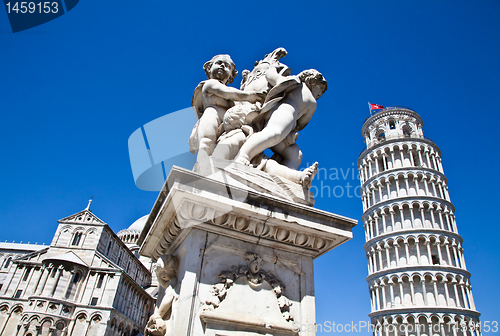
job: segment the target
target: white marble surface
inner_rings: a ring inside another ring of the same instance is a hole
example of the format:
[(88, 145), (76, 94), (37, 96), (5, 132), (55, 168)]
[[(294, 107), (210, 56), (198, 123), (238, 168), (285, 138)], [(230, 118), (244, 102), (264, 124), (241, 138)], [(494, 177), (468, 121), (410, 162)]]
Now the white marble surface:
[[(313, 259), (318, 256), (331, 250), (352, 237), (352, 227), (357, 224), (354, 220), (265, 194), (243, 190), (237, 186), (204, 177), (190, 171), (175, 167), (171, 173), (147, 221), (139, 242), (142, 243), (141, 254), (156, 259), (163, 254), (173, 254), (179, 259), (179, 266), (175, 289), (178, 299), (172, 307), (171, 335), (314, 335), (314, 331), (299, 331), (300, 325), (315, 323)], [(259, 263), (249, 261), (249, 255), (256, 255)], [(220, 296), (215, 295), (222, 289), (224, 294)]]

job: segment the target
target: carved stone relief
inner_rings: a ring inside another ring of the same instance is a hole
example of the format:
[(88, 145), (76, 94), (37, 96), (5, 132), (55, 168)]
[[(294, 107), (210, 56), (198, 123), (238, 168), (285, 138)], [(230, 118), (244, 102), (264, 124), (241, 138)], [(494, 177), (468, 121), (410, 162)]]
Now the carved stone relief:
[(285, 287), (281, 281), (277, 279), (274, 275), (261, 269), (262, 259), (259, 255), (248, 251), (245, 256), (246, 266), (232, 266), (230, 270), (222, 271), (219, 276), (220, 283), (213, 285), (210, 290), (211, 296), (205, 300), (203, 310), (215, 310), (220, 306), (221, 302), (225, 300), (229, 291), (235, 282), (242, 278), (246, 279), (250, 287), (255, 290), (260, 290), (267, 287), (263, 284), (269, 285), (277, 300), (276, 302), (282, 314), (283, 318), (287, 321), (293, 321), (294, 319), (290, 312), (290, 307), (292, 304), (288, 298), (284, 294)]

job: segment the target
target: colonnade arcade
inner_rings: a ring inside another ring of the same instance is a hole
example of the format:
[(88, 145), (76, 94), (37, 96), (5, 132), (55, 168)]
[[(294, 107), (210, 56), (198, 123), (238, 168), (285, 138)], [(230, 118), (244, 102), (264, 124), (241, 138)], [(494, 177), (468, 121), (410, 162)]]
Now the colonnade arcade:
[(451, 272), (446, 273), (439, 271), (432, 272), (419, 270), (410, 272), (404, 271), (396, 272), (369, 280), (370, 295), (371, 299), (372, 311), (376, 311), (391, 309), (399, 309), (407, 307), (435, 307), (458, 308), (471, 310), (475, 310), (474, 300), (473, 300), (470, 282), (468, 279), (468, 274)]
[(402, 314), (391, 314), (372, 318), (372, 326), (375, 336), (467, 336), (480, 336), (480, 328), (478, 319), (474, 316), (458, 313), (404, 313)]
[(445, 177), (433, 171), (426, 171), (419, 169), (410, 169), (403, 172), (390, 172), (382, 174), (367, 182), (362, 189), (362, 198), (364, 211), (379, 203), (393, 199), (404, 197), (416, 196), (421, 197), (438, 198), (446, 201), (451, 202)]
[(422, 200), (421, 198), (413, 200), (400, 200), (388, 202), (365, 212), (362, 217), (364, 224), (366, 241), (369, 241), (379, 236), (392, 233), (403, 230), (422, 229), (437, 230), (446, 231), (442, 234), (447, 234), (452, 233), (458, 235), (458, 231), (454, 214), (454, 208), (451, 203), (435, 200)]
[(456, 237), (441, 235), (434, 233), (424, 233), (414, 234), (409, 233), (401, 235), (388, 237), (381, 240), (370, 242), (365, 245), (365, 249), (367, 258), (369, 275), (389, 269), (413, 266), (438, 266), (451, 267), (466, 271), (466, 267), (464, 255), (464, 251), (461, 245), (461, 239), (458, 235)]
[(422, 139), (413, 139), (408, 142), (404, 142), (399, 140), (384, 143), (384, 145), (373, 149), (367, 152), (363, 152), (358, 163), (358, 169), (360, 173), (361, 184), (366, 182), (371, 178), (385, 171), (389, 171), (394, 169), (407, 168), (422, 168), (436, 171), (444, 175), (444, 172), (439, 149), (433, 143), (428, 140)]

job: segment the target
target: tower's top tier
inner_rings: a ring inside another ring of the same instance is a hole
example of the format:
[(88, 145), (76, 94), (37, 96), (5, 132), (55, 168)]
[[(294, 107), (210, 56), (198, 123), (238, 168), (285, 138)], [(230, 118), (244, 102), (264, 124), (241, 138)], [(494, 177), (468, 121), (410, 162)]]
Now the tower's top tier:
[(389, 140), (404, 138), (423, 138), (422, 123), (421, 117), (414, 111), (405, 107), (387, 107), (375, 113), (366, 120), (361, 131), (368, 149), (369, 148)]

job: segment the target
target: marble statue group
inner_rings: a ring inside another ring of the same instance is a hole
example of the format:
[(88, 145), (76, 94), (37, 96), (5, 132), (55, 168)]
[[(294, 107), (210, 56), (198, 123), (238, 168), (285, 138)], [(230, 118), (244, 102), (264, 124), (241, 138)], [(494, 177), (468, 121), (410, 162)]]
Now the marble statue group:
[[(229, 86), (239, 74), (230, 55), (216, 55), (202, 66), (208, 78), (198, 84), (193, 94), (192, 105), (198, 119), (189, 139), (189, 150), (198, 157), (192, 172), (174, 166), (166, 183), (171, 186), (165, 197), (159, 197), (149, 217), (151, 221), (144, 230), (148, 231), (140, 251), (157, 262), (155, 272), (160, 286), (155, 310), (147, 323), (144, 334), (154, 336), (193, 335), (264, 335), (306, 335), (296, 327), (301, 324), (314, 324), (313, 259), (349, 239), (355, 221), (313, 209), (314, 197), (309, 189), (318, 169), (318, 162), (301, 171), (302, 152), (297, 143), (298, 133), (307, 126), (316, 110), (317, 101), (327, 89), (327, 82), (321, 73), (311, 68), (292, 76), (290, 68), (279, 61), (287, 54), (286, 49), (278, 48), (256, 63), (252, 71), (243, 70), (240, 89)], [(230, 190), (252, 190), (244, 201), (234, 197)], [(193, 176), (204, 183), (192, 184)]]
[[(298, 171), (302, 158), (302, 153), (296, 142), (299, 132), (308, 124), (316, 109), (316, 101), (327, 90), (327, 83), (323, 75), (314, 69), (302, 71), (299, 75), (290, 75), (290, 68), (280, 62), (281, 58), (287, 54), (286, 49), (278, 48), (256, 63), (252, 71), (244, 70), (242, 74), (243, 78), (239, 89), (228, 86), (238, 74), (234, 63), (229, 55), (216, 55), (203, 66), (208, 79), (199, 83), (193, 94), (192, 105), (198, 117), (198, 121), (194, 128), (189, 141), (190, 151), (197, 154), (197, 162), (193, 170), (203, 175), (212, 174), (210, 159), (229, 160), (248, 166), (252, 166), (270, 174), (274, 174), (301, 185), (304, 189), (309, 189), (313, 178), (317, 171), (317, 162), (303, 171)], [(267, 148), (273, 152), (271, 159), (263, 154)]]

